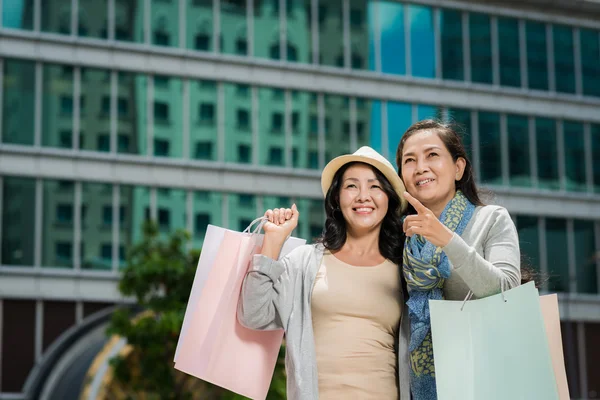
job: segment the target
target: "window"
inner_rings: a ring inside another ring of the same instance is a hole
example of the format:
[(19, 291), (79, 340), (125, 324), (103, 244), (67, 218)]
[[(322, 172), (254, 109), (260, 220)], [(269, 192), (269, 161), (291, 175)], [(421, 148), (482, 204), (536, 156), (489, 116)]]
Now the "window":
[(169, 121), (169, 104), (163, 102), (159, 102), (155, 101), (154, 104), (154, 118), (156, 122), (163, 123), (168, 123)]
[(58, 204), (56, 210), (56, 221), (60, 223), (72, 223), (73, 221), (73, 208), (72, 204)]
[(359, 29), (363, 27), (364, 19), (363, 10), (361, 9), (354, 9), (354, 8), (350, 10), (350, 23), (352, 28), (354, 28)]
[(204, 237), (207, 227), (211, 222), (211, 215), (207, 213), (197, 213), (195, 217), (195, 226), (194, 233), (195, 231), (195, 236), (200, 237)]
[(300, 114), (298, 111), (294, 111), (293, 113), (292, 111), (292, 129), (294, 133), (299, 133), (300, 129)]
[(107, 226), (112, 226), (112, 220), (113, 216), (112, 209), (112, 205), (106, 205), (104, 206), (103, 207), (103, 224)]
[(241, 97), (248, 97), (248, 96), (250, 92), (250, 87), (249, 85), (241, 84), (237, 84), (236, 87), (236, 94)]
[(575, 93), (575, 75), (574, 52), (574, 44), (573, 31), (571, 27), (557, 25), (553, 25), (554, 56), (555, 72), (555, 83), (557, 92), (571, 93)]
[(248, 51), (248, 43), (246, 39), (238, 38), (236, 41), (236, 54), (241, 55), (246, 55)]
[(201, 142), (197, 142), (196, 145), (195, 157), (193, 158), (205, 160), (210, 160), (212, 159), (213, 147), (213, 142), (203, 141)]
[(565, 246), (567, 242), (567, 225), (565, 219), (553, 218), (547, 218), (545, 222), (546, 228), (546, 246), (547, 252), (548, 274), (550, 275), (549, 290), (559, 292), (570, 292), (569, 265), (569, 261), (567, 252)]
[(538, 222), (538, 217), (528, 216), (517, 216), (516, 223), (518, 232), (519, 244), (523, 261), (524, 264), (533, 268), (538, 271), (541, 271), (540, 260), (540, 248)]
[(276, 147), (272, 147), (269, 149), (269, 153), (268, 164), (271, 165), (275, 165), (282, 166), (283, 164), (283, 150), (280, 148)]
[(556, 155), (558, 154), (556, 123), (554, 120), (543, 118), (536, 118), (536, 144), (538, 171), (538, 187), (556, 190), (560, 188), (559, 179), (558, 163)]
[(462, 16), (461, 12), (456, 10), (441, 9), (441, 47), (442, 75), (443, 79), (464, 81), (464, 73), (463, 32)]
[(469, 23), (471, 58), (472, 82), (491, 84), (493, 79), (492, 75), (491, 32), (490, 18), (487, 14), (469, 13)]
[(108, 243), (106, 243), (101, 245), (100, 252), (100, 258), (104, 260), (112, 260), (112, 244)]
[(272, 114), (271, 125), (271, 132), (276, 133), (281, 133), (283, 129), (284, 119), (284, 115), (280, 112), (276, 112)]
[(239, 163), (250, 163), (251, 161), (251, 150), (250, 146), (241, 144), (243, 145), (238, 145), (237, 151), (238, 155), (237, 158)]
[(529, 132), (529, 122), (527, 117), (512, 115), (507, 115), (507, 122), (508, 147), (509, 165), (508, 163), (510, 185), (515, 186), (532, 186), (531, 178)]
[(585, 166), (585, 146), (584, 139), (583, 124), (572, 121), (564, 121), (563, 126), (564, 137), (565, 159), (566, 189), (570, 191), (587, 191), (587, 184)]
[(499, 17), (498, 22), (499, 54), (500, 74), (500, 84), (506, 86), (520, 87), (521, 83), (520, 74), (520, 62), (519, 39), (519, 24), (517, 19), (511, 18), (505, 18)]
[(318, 116), (313, 114), (313, 115), (310, 116), (310, 135), (313, 136), (313, 137), (318, 135)]
[(109, 152), (110, 150), (110, 139), (109, 134), (99, 134), (97, 138), (97, 147), (98, 151), (103, 152)]
[(574, 220), (573, 224), (575, 239), (575, 257), (577, 272), (577, 293), (598, 294), (596, 260), (598, 256), (595, 243), (595, 236), (594, 221), (588, 220)]
[(169, 150), (170, 144), (168, 140), (155, 138), (154, 141), (154, 155), (156, 156), (165, 157), (169, 156)]
[(236, 114), (237, 118), (237, 125), (238, 129), (243, 130), (249, 130), (250, 124), (250, 114), (248, 110), (244, 109), (238, 109)]
[(66, 116), (72, 116), (73, 114), (73, 98), (70, 96), (64, 96), (64, 95), (60, 97), (60, 99), (61, 115)]
[(119, 97), (117, 100), (117, 106), (118, 114), (119, 118), (125, 118), (128, 116), (129, 106), (128, 108), (129, 103), (127, 98)]
[(240, 194), (238, 198), (240, 207), (241, 206), (250, 208), (255, 206), (255, 197), (254, 195), (246, 194)]
[(480, 156), (482, 161), (479, 169), (482, 182), (498, 185), (502, 183), (502, 163), (500, 141), (500, 118), (498, 114), (486, 112), (479, 112), (479, 118)]
[(126, 153), (129, 152), (130, 140), (129, 135), (125, 134), (118, 134), (118, 139), (117, 143), (118, 147), (118, 152), (122, 153)]
[(209, 51), (211, 48), (211, 38), (208, 34), (202, 33), (200, 33), (196, 35), (195, 39), (194, 48), (197, 50), (205, 51)]
[(158, 222), (160, 229), (169, 229), (170, 225), (170, 211), (167, 209), (160, 208), (159, 210), (158, 208)]
[(62, 265), (66, 265), (70, 266), (72, 262), (72, 243), (66, 242), (57, 242), (55, 245), (55, 250), (57, 262)]
[(210, 103), (201, 103), (199, 107), (199, 118), (201, 122), (212, 124), (214, 123), (215, 107), (215, 105)]
[(308, 164), (310, 169), (318, 169), (319, 167), (319, 156), (317, 151), (310, 151), (308, 154)]
[(103, 96), (101, 102), (101, 109), (100, 116), (102, 117), (106, 117), (110, 116), (110, 96)]
[(167, 76), (159, 75), (155, 75), (154, 78), (154, 84), (155, 88), (168, 88), (170, 80), (171, 79)]
[(580, 36), (581, 60), (583, 92), (585, 95), (596, 96), (600, 97), (600, 31), (582, 28), (580, 28)]
[(59, 147), (64, 148), (71, 148), (72, 146), (72, 131), (68, 130), (61, 130), (59, 134), (59, 141), (60, 139)]
[(436, 75), (434, 13), (432, 7), (416, 5), (408, 5), (410, 22), (411, 64), (413, 76), (429, 78), (434, 78)]
[(170, 44), (170, 37), (168, 33), (167, 32), (159, 31), (155, 31), (154, 34), (153, 40), (153, 44), (161, 46), (169, 46)]
[(547, 52), (546, 29), (546, 25), (542, 23), (530, 21), (526, 21), (525, 29), (526, 33), (527, 63), (528, 85), (530, 89), (544, 90), (548, 90), (548, 59)]

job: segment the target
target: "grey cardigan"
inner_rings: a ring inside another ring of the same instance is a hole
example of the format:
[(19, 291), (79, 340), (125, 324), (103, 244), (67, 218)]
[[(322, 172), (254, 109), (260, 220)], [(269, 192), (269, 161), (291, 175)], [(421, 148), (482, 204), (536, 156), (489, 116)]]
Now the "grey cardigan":
[[(262, 330), (284, 329), (286, 334), (287, 397), (291, 400), (318, 400), (318, 380), (311, 311), (311, 298), (314, 281), (322, 260), (324, 250), (322, 245), (306, 245), (298, 248), (278, 261), (259, 255), (254, 256), (252, 266), (244, 280), (238, 310), (238, 320), (246, 327)], [(477, 298), (499, 293), (501, 280), (505, 280), (507, 287), (517, 286), (520, 281), (519, 247), (516, 229), (506, 209), (496, 206), (476, 207), (474, 215), (461, 236), (455, 235), (444, 250), (453, 268), (451, 277), (445, 282), (445, 296), (449, 299), (463, 298), (470, 288)], [(400, 400), (410, 400), (410, 391), (408, 345), (410, 334), (408, 311), (404, 304), (400, 325), (398, 341), (398, 379)], [(403, 292), (398, 294), (403, 299)]]

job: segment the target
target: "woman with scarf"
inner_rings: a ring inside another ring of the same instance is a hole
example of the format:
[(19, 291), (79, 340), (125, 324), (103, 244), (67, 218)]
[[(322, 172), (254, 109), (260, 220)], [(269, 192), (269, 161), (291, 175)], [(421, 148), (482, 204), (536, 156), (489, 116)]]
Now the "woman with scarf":
[(450, 126), (429, 119), (413, 124), (404, 134), (397, 149), (396, 158), (399, 172), (407, 191), (404, 195), (410, 205), (404, 213), (403, 229), (407, 237), (403, 257), (403, 274), (409, 293), (407, 304), (410, 320), (410, 340), (408, 349), (411, 375), (411, 392), (413, 400), (429, 400), (437, 398), (428, 299), (464, 300), (470, 290), (476, 299), (500, 293), (502, 284), (507, 291), (521, 283), (520, 254), (516, 228), (506, 209), (496, 205), (484, 205), (480, 199), (473, 175), (472, 167), (458, 133)]

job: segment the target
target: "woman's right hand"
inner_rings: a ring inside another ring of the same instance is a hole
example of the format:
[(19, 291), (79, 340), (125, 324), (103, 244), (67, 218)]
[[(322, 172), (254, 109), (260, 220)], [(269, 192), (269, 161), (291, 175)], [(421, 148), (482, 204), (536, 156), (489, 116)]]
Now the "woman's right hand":
[(289, 208), (270, 209), (266, 211), (264, 216), (269, 220), (264, 224), (263, 228), (265, 235), (271, 239), (280, 240), (282, 244), (296, 227), (298, 222), (299, 213), (295, 204), (294, 204)]

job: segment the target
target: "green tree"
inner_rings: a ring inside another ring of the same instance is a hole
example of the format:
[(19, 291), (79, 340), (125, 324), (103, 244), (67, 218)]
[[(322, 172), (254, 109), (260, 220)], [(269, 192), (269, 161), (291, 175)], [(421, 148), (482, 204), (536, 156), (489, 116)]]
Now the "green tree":
[[(189, 234), (180, 230), (165, 238), (160, 236), (156, 223), (148, 222), (143, 225), (143, 238), (129, 250), (127, 260), (118, 289), (125, 296), (137, 299), (137, 307), (123, 307), (114, 313), (108, 332), (126, 338), (131, 350), (127, 354), (114, 357), (111, 361), (114, 373), (113, 388), (109, 391), (114, 397), (128, 399), (209, 399), (230, 400), (245, 399), (243, 397), (207, 383), (174, 369), (173, 364), (174, 355), (200, 252), (196, 250), (186, 251)], [(282, 347), (268, 398), (274, 400), (285, 399), (285, 375), (282, 357), (284, 352)]]

